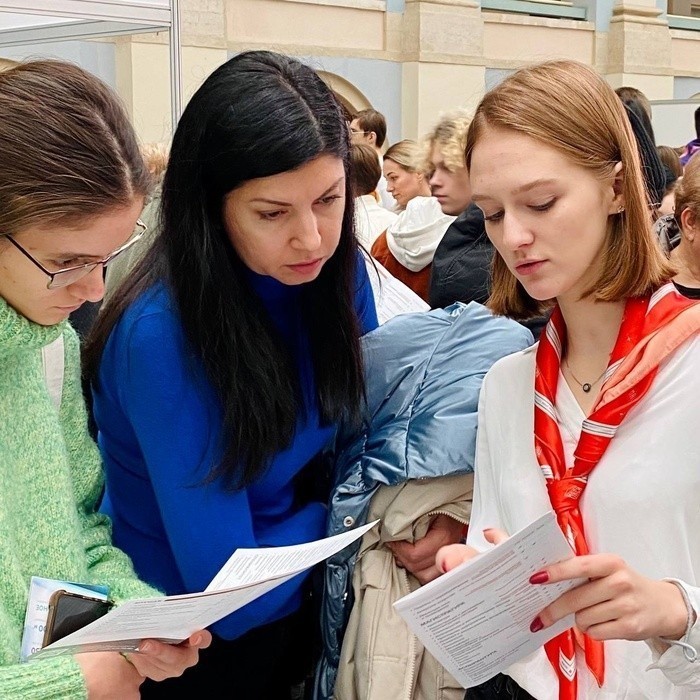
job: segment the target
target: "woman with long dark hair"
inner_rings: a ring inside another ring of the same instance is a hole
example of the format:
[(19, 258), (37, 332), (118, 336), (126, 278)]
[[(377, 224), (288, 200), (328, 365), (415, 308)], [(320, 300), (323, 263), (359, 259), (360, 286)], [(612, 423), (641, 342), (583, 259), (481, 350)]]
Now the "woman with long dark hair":
[[(326, 513), (319, 456), (330, 441), (340, 420), (359, 424), (363, 403), (363, 372), (359, 336), (378, 325), (372, 293), (353, 232), (353, 202), (348, 174), (349, 129), (334, 95), (313, 70), (296, 60), (267, 51), (244, 52), (219, 67), (193, 96), (176, 128), (162, 191), (161, 234), (139, 266), (103, 311), (88, 348), (88, 367), (94, 384), (94, 411), (108, 476), (103, 509), (113, 517), (115, 540), (130, 554), (141, 577), (170, 594), (203, 590), (235, 548), (297, 544), (324, 536)], [(214, 641), (199, 670), (160, 687), (144, 686), (144, 698), (189, 691), (212, 698), (222, 685), (236, 698), (286, 698), (310, 668), (311, 629), (315, 624), (305, 598), (308, 580), (298, 576), (214, 625)]]

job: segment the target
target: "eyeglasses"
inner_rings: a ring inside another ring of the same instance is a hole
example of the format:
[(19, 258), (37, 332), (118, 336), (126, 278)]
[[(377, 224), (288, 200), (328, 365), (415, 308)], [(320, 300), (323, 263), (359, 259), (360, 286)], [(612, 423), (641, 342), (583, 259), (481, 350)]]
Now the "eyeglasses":
[(350, 131), (350, 133), (353, 134), (357, 135), (358, 134), (365, 134), (370, 133), (370, 132), (363, 130), (353, 129), (351, 126)]
[(37, 267), (50, 278), (47, 286), (48, 290), (67, 286), (86, 276), (100, 265), (104, 267), (122, 253), (128, 249), (141, 239), (147, 230), (147, 226), (139, 219), (136, 223), (138, 229), (126, 243), (105, 258), (101, 260), (61, 269), (54, 272), (49, 271), (26, 250), (10, 235), (5, 236), (13, 245)]

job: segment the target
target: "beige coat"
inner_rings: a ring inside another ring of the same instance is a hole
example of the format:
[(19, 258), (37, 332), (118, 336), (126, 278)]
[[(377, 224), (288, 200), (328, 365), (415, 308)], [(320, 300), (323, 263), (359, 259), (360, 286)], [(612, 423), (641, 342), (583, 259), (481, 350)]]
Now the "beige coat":
[(344, 637), (334, 695), (335, 700), (463, 700), (465, 691), (425, 649), (393, 607), (393, 602), (419, 587), (418, 581), (404, 569), (397, 567), (392, 554), (385, 542), (403, 540), (414, 541), (424, 536), (433, 517), (441, 512), (465, 524), (469, 522), (473, 489), (473, 474), (408, 481), (398, 485), (381, 487), (372, 499), (367, 521), (381, 518), (381, 524), (364, 535), (353, 573), (353, 587), (355, 600)]

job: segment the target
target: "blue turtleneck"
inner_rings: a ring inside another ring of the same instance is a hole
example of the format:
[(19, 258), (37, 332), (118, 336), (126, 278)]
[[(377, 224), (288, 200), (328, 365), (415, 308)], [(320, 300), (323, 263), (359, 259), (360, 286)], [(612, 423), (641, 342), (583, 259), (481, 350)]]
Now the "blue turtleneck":
[[(191, 357), (173, 300), (164, 286), (159, 284), (132, 303), (113, 330), (106, 345), (99, 372), (99, 386), (94, 392), (94, 411), (106, 472), (106, 491), (102, 509), (113, 518), (114, 543), (130, 555), (140, 577), (170, 595), (203, 590), (235, 549), (295, 544), (320, 538), (325, 534), (326, 505), (314, 501), (300, 508), (295, 504), (293, 478), (333, 437), (336, 426), (320, 426), (314, 399), (315, 391), (312, 373), (300, 317), (301, 287), (284, 285), (269, 277), (249, 273), (251, 284), (298, 362), (302, 392), (308, 406), (290, 447), (278, 454), (265, 474), (250, 487), (233, 493), (222, 490), (220, 483), (201, 483), (217, 459), (220, 436), (220, 405), (200, 363)], [(290, 614), (300, 605), (303, 576), (282, 585), (214, 625), (212, 630), (226, 639), (234, 639), (253, 628)], [(356, 304), (363, 334), (378, 325), (373, 298), (365, 267), (361, 264)]]

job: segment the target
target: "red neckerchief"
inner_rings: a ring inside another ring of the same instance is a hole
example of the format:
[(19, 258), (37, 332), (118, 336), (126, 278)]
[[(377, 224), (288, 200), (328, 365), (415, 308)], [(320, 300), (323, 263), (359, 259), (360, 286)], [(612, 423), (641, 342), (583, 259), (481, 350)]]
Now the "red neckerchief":
[[(536, 357), (534, 434), (536, 455), (546, 480), (548, 493), (559, 524), (577, 555), (589, 554), (582, 518), (578, 505), (589, 475), (602, 457), (629, 410), (639, 402), (651, 387), (661, 361), (670, 354), (685, 340), (700, 329), (700, 304), (681, 296), (672, 284), (666, 284), (649, 297), (628, 299), (619, 332), (599, 396), (589, 415), (583, 423), (580, 439), (575, 450), (573, 468), (566, 468), (561, 436), (554, 407), (559, 376), (562, 350), (566, 342), (566, 327), (559, 308), (555, 308), (540, 339)], [(546, 653), (558, 676), (560, 700), (577, 700), (577, 679), (575, 648), (577, 638), (584, 650), (586, 663), (601, 687), (604, 681), (604, 661), (603, 644), (571, 628), (545, 644)]]

